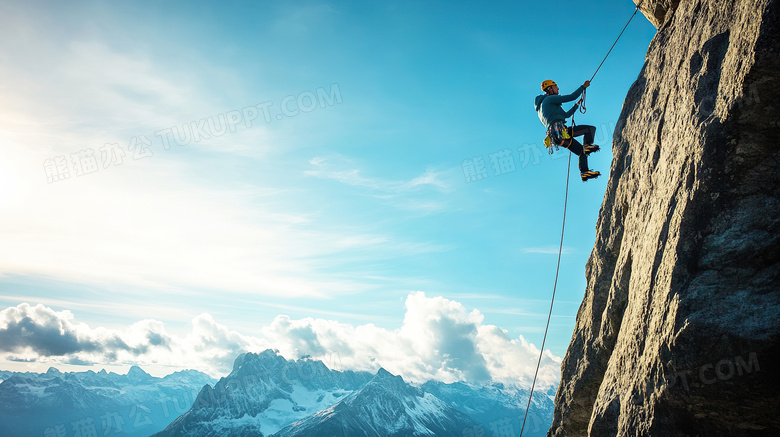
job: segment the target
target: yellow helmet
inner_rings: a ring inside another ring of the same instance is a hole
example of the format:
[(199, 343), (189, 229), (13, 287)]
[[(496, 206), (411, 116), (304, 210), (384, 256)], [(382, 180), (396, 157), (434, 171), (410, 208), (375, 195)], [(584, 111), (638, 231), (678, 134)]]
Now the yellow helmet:
[(551, 86), (557, 86), (557, 84), (552, 80), (547, 79), (549, 80), (544, 80), (541, 85), (541, 89), (544, 91), (547, 88)]

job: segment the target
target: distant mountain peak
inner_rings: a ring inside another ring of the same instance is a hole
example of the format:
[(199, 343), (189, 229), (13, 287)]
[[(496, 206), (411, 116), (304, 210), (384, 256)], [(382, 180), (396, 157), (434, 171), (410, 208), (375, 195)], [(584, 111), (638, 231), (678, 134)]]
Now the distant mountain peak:
[[(236, 359), (233, 372), (212, 386), (206, 384), (199, 392), (192, 408), (154, 437), (180, 437), (192, 435), (236, 437), (258, 436), (283, 437), (358, 436), (362, 437), (453, 436), (465, 435), (469, 429), (476, 433), (481, 425), (484, 432), (490, 423), (518, 417), (527, 398), (525, 392), (515, 388), (502, 389), (497, 386), (462, 382), (449, 385), (433, 381), (423, 384), (428, 390), (405, 382), (402, 377), (380, 367), (375, 373), (331, 370), (321, 361), (307, 358), (289, 361), (272, 349), (258, 353), (244, 353)], [(546, 431), (544, 424), (551, 421), (553, 402), (547, 396), (534, 400), (531, 408), (534, 431), (528, 436), (539, 437)]]
[[(0, 434), (4, 437), (22, 437), (55, 434), (65, 436), (66, 432), (49, 432), (56, 427), (70, 428), (69, 424), (79, 423), (86, 418), (96, 418), (97, 434), (122, 435), (128, 437), (144, 437), (161, 430), (192, 405), (193, 393), (206, 384), (212, 384), (214, 379), (204, 374), (175, 379), (154, 378), (137, 366), (132, 366), (125, 376), (101, 371), (64, 372), (56, 368), (51, 368), (45, 373), (26, 373), (15, 376), (0, 370)], [(90, 433), (81, 432), (74, 424), (74, 435), (86, 435)], [(113, 423), (105, 423), (106, 417), (113, 417)], [(101, 429), (101, 415), (104, 421)]]
[(257, 354), (255, 354), (261, 357), (275, 357), (280, 355), (278, 350), (272, 349), (267, 349)]
[(324, 435), (364, 436), (377, 437), (390, 435), (399, 436), (417, 436), (460, 435), (462, 430), (476, 424), (469, 417), (434, 396), (404, 382), (402, 377), (394, 375), (381, 367), (372, 379), (361, 389), (349, 395), (329, 408), (287, 426), (273, 436), (278, 437), (318, 437)]
[(277, 368), (286, 364), (286, 359), (279, 354), (277, 350), (267, 349), (259, 353), (255, 353), (249, 352), (241, 354), (235, 359), (233, 367), (233, 372), (237, 372), (245, 367), (249, 367), (252, 371), (257, 370)]
[(132, 380), (145, 380), (153, 377), (136, 365), (134, 365), (128, 370), (127, 377)]
[(376, 376), (384, 378), (385, 377), (394, 377), (396, 376), (392, 374), (382, 367), (377, 371), (377, 372)]
[(369, 384), (379, 385), (385, 388), (389, 388), (393, 387), (399, 389), (403, 391), (415, 390), (414, 388), (406, 383), (400, 375), (394, 375), (383, 368), (380, 368), (372, 379)]

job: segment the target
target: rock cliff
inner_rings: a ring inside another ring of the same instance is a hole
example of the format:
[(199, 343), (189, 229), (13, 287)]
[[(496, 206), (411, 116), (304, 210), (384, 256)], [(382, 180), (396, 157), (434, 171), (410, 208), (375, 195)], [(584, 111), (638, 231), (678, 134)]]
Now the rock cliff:
[(585, 270), (588, 283), (570, 346), (564, 359), (553, 424), (547, 436), (737, 436), (780, 435), (780, 375), (778, 339), (780, 331), (780, 112), (780, 22), (776, 0), (643, 0), (640, 11), (658, 28), (638, 79), (629, 91), (613, 138), (614, 159), (597, 226), (597, 240)]

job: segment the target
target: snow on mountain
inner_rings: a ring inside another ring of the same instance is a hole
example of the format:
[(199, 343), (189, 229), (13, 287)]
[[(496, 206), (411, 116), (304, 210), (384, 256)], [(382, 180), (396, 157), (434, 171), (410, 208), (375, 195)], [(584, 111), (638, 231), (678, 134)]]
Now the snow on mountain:
[[(518, 435), (530, 390), (500, 384), (477, 385), (460, 382), (452, 384), (430, 381), (417, 388), (381, 368), (375, 376), (365, 372), (341, 372), (328, 369), (322, 362), (314, 360), (287, 360), (274, 351), (268, 350), (258, 354), (243, 354), (236, 359), (232, 373), (212, 386), (203, 387), (190, 410), (154, 437), (232, 437), (395, 436), (461, 436)], [(554, 387), (545, 392), (536, 390), (524, 434), (529, 437), (543, 436), (552, 422)]]
[[(155, 378), (134, 365), (125, 376), (103, 371), (97, 372), (63, 373), (53, 367), (43, 374), (0, 372), (0, 421), (3, 437), (46, 435), (71, 436), (85, 435), (146, 436), (159, 431), (157, 437), (199, 436), (252, 437), (375, 436), (478, 436), (518, 434), (529, 393), (527, 389), (499, 384), (479, 385), (462, 382), (450, 384), (432, 381), (416, 387), (382, 369), (375, 373), (331, 370), (320, 361), (307, 359), (287, 360), (271, 349), (259, 354), (243, 354), (238, 357), (230, 374), (216, 382), (205, 374), (191, 370), (177, 372), (162, 378)], [(545, 392), (536, 391), (529, 413), (524, 435), (534, 437), (544, 436), (552, 420), (554, 387)]]
[(394, 376), (381, 368), (374, 378), (361, 389), (347, 396), (336, 404), (301, 421), (292, 424), (279, 431), (274, 437), (357, 436), (375, 437), (436, 436), (461, 436), (464, 429), (472, 427), (475, 423), (468, 417), (431, 394), (409, 385), (399, 376)]
[[(474, 431), (474, 435), (480, 435), (479, 426), (485, 431), (485, 435), (515, 435), (519, 434), (531, 390), (513, 386), (506, 386), (502, 384), (482, 385), (477, 385), (460, 382), (449, 384), (436, 381), (430, 381), (421, 386), (422, 390), (435, 396), (475, 420), (479, 425)], [(553, 397), (554, 393), (554, 387), (544, 392), (536, 389), (527, 417), (523, 435), (528, 437), (545, 436), (552, 421), (552, 416), (554, 409)]]
[(0, 370), (0, 383), (5, 380), (12, 376), (15, 373), (13, 372)]
[(0, 384), (0, 420), (2, 424), (4, 437), (39, 435), (91, 435), (93, 430), (96, 435), (145, 436), (162, 429), (191, 406), (198, 389), (204, 385), (215, 382), (212, 378), (200, 372), (190, 370), (175, 373), (162, 378), (155, 378), (134, 365), (125, 376), (104, 371), (96, 372), (63, 373), (52, 367), (45, 374), (29, 373), (9, 373)]
[(255, 436), (270, 435), (285, 426), (331, 406), (341, 399), (364, 386), (373, 376), (367, 372), (341, 372), (328, 369), (322, 362), (313, 360), (287, 360), (270, 349), (258, 354), (242, 354), (236, 359), (232, 372), (212, 387), (206, 385), (198, 395), (191, 410), (172, 423), (156, 436), (168, 437), (196, 435), (200, 437), (217, 436)]

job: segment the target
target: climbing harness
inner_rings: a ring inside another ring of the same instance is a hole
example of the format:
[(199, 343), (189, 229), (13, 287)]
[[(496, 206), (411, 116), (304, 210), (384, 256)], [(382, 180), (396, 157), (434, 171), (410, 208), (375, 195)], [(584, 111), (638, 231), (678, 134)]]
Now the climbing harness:
[[(531, 404), (536, 381), (541, 362), (552, 313), (559, 274), (564, 234), (566, 219), (571, 162), (571, 155), (570, 153), (568, 161), (564, 204), (562, 228), (553, 290), (551, 299), (551, 303), (540, 351), (540, 353), (533, 379), (528, 401), (521, 428), (520, 437), (522, 437), (528, 414)], [(592, 81), (631, 22), (636, 15), (644, 1), (642, 0), (636, 7), (634, 12), (594, 73), (590, 80)], [(581, 112), (585, 114), (585, 100), (586, 94), (584, 90), (582, 96), (579, 102)], [(548, 128), (548, 136), (545, 140), (545, 144), (552, 154), (552, 150), (548, 144), (548, 140), (550, 140), (550, 133)], [(569, 134), (562, 121), (563, 131)], [(575, 126), (574, 117), (572, 117), (572, 125)]]
[(557, 121), (550, 125), (547, 131), (547, 136), (544, 141), (545, 146), (551, 154), (559, 149), (559, 148), (566, 139), (571, 139), (568, 129), (563, 121)]

